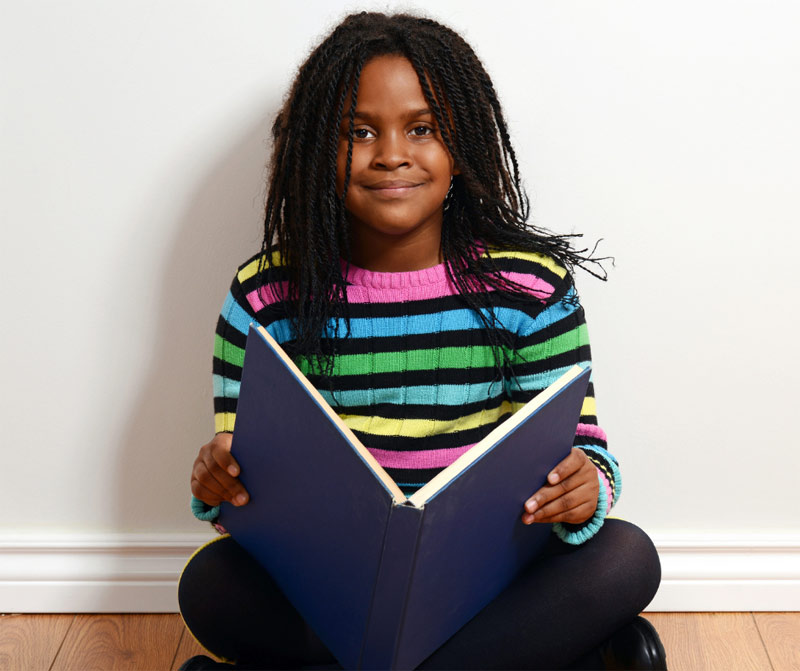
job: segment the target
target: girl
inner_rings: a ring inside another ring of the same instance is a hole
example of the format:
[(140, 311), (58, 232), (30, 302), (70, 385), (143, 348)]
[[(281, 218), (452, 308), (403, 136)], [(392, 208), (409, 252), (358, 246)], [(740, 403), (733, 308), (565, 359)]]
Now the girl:
[[(192, 471), (193, 510), (200, 519), (215, 521), (221, 500), (246, 506), (248, 495), (238, 478), (239, 468), (230, 452), (247, 324), (264, 324), (405, 492), (412, 493), (573, 364), (590, 361), (584, 315), (573, 286), (571, 269), (598, 262), (571, 248), (570, 239), (527, 226), (528, 207), (507, 129), (492, 83), (474, 52), (459, 35), (430, 19), (362, 12), (348, 17), (308, 56), (273, 127), (274, 144), (262, 252), (240, 267), (218, 321), (214, 361), (216, 436), (200, 450)], [(652, 600), (660, 580), (659, 560), (650, 539), (634, 525), (605, 517), (620, 495), (620, 475), (595, 419), (593, 388), (590, 384), (571, 454), (549, 474), (547, 484), (531, 494), (520, 510), (522, 524), (553, 523), (553, 535), (545, 552), (504, 592), (422, 664), (420, 668), (665, 668), (663, 648), (650, 624), (636, 615)], [(182, 574), (179, 590), (180, 610), (189, 629), (207, 649), (246, 668), (287, 668), (336, 663), (261, 567), (225, 534), (197, 551)], [(199, 655), (181, 668), (229, 668)]]

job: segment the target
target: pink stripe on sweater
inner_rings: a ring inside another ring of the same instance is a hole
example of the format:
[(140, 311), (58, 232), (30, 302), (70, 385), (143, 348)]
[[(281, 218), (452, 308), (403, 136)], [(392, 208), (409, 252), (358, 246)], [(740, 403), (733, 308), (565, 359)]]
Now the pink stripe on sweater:
[(342, 260), (341, 265), (343, 271), (347, 270), (346, 279), (352, 285), (369, 287), (377, 289), (397, 289), (420, 286), (447, 283), (448, 279), (445, 263), (431, 267), (413, 271), (387, 272), (369, 270), (350, 265), (348, 268), (346, 263)]
[(534, 275), (511, 272), (503, 272), (502, 274), (505, 278), (529, 289), (531, 294), (544, 301), (551, 296), (554, 290), (553, 285)]
[[(347, 286), (348, 301), (353, 304), (401, 302), (411, 300), (424, 300), (457, 295), (457, 290), (448, 282), (432, 285), (418, 285), (391, 287), (378, 287), (355, 285)], [(254, 290), (246, 295), (247, 301), (255, 312), (277, 302), (271, 290), (263, 287), (259, 290)], [(279, 295), (286, 295), (288, 282), (280, 282), (279, 287)]]
[(456, 288), (448, 281), (435, 284), (410, 286), (385, 287), (379, 288), (366, 286), (352, 285), (347, 287), (348, 301), (353, 304), (366, 303), (393, 303), (414, 300), (428, 300), (458, 295)]
[(603, 441), (607, 441), (607, 436), (603, 429), (596, 425), (579, 423), (576, 429), (576, 435), (581, 436), (585, 436), (595, 438)]
[[(368, 271), (350, 266), (347, 278), (352, 284), (347, 287), (348, 301), (352, 303), (386, 303), (413, 300), (427, 300), (458, 295), (457, 289), (447, 278), (443, 264), (435, 267), (412, 272), (382, 273)], [(508, 272), (502, 274), (506, 278), (529, 289), (531, 294), (543, 301), (553, 293), (554, 287), (549, 283), (535, 276), (521, 273)], [(272, 290), (264, 287), (246, 294), (247, 299), (252, 308), (257, 311), (276, 302)], [(287, 295), (288, 283), (284, 281), (277, 284), (279, 296)]]
[[(246, 295), (246, 299), (254, 311), (258, 311), (277, 302), (275, 297), (271, 288), (263, 287), (263, 286), (258, 289), (250, 292)], [(280, 296), (285, 295), (288, 290), (288, 281), (277, 283), (278, 295)]]
[(414, 469), (442, 468), (450, 465), (474, 445), (467, 445), (462, 447), (430, 450), (424, 450), (405, 452), (392, 451), (373, 448), (368, 448), (369, 452), (373, 455), (381, 466), (385, 468)]
[[(454, 285), (445, 279), (429, 283), (422, 282), (414, 283), (398, 277), (398, 282), (394, 284), (388, 282), (381, 284), (374, 282), (367, 285), (352, 285), (348, 287), (348, 300), (353, 303), (384, 303), (408, 300), (427, 300), (458, 295), (458, 291)], [(549, 283), (535, 276), (509, 272), (503, 274), (503, 276), (529, 289), (532, 295), (543, 301), (553, 293), (554, 287)], [(396, 275), (413, 275), (413, 273), (397, 273)]]

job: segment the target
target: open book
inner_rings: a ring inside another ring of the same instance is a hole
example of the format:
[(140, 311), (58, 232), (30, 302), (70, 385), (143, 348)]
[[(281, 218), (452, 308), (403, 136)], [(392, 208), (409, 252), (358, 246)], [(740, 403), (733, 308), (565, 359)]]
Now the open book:
[(549, 536), (551, 524), (522, 524), (523, 502), (544, 483), (548, 472), (570, 452), (590, 372), (575, 366), (410, 497), (406, 496), (263, 327), (249, 329), (232, 451), (241, 467), (241, 481), (250, 494), (250, 503), (239, 508), (223, 502), (219, 522), (268, 570), (287, 597), (346, 669), (409, 669), (417, 666), (495, 597), (539, 551)]

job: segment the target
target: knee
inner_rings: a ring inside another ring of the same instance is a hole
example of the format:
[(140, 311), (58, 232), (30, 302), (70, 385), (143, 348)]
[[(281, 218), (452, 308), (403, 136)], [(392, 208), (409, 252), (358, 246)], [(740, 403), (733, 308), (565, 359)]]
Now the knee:
[(628, 590), (639, 611), (643, 610), (652, 600), (659, 588), (662, 576), (660, 559), (656, 548), (650, 537), (639, 527), (631, 523), (620, 520), (608, 520), (606, 524), (613, 523), (617, 546), (621, 551), (620, 564), (627, 578), (626, 582)]
[(226, 568), (224, 564), (225, 555), (231, 540), (229, 536), (222, 536), (211, 541), (197, 550), (186, 564), (179, 578), (178, 585), (178, 603), (180, 611), (187, 623), (194, 619), (191, 615), (210, 599), (214, 600), (213, 590), (219, 583), (220, 576), (225, 575)]

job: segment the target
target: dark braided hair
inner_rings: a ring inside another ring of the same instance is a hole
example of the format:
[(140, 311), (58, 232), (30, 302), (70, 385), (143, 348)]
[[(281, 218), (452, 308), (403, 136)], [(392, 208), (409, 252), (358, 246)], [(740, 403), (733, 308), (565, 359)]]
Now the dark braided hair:
[[(264, 257), (259, 270), (262, 287), (278, 272), (269, 262), (273, 250), (281, 257), (281, 272), (288, 276), (287, 289), (278, 289), (279, 282), (270, 283), (276, 298), (287, 306), (296, 332), (291, 354), (305, 357), (324, 374), (330, 374), (335, 353), (326, 348), (325, 331), (329, 324), (349, 323), (345, 276), (339, 259), (350, 260), (349, 233), (345, 201), (349, 181), (353, 143), (353, 124), (361, 70), (370, 59), (384, 55), (401, 55), (408, 59), (414, 68), (445, 145), (459, 170), (444, 203), (441, 249), (449, 277), (464, 301), (485, 324), (500, 376), (508, 367), (508, 336), (490, 308), (487, 287), (516, 298), (530, 298), (529, 290), (502, 276), (492, 261), (475, 248), (511, 248), (547, 254), (572, 272), (576, 265), (605, 280), (604, 261), (571, 246), (573, 235), (557, 235), (528, 224), (529, 202), (520, 181), (518, 164), (493, 83), (473, 50), (458, 33), (431, 19), (410, 15), (363, 12), (347, 16), (302, 64), (272, 130), (274, 142), (262, 248)], [(343, 193), (337, 193), (336, 182), (338, 145), (342, 120), (350, 119)], [(350, 93), (349, 110), (343, 109)]]

